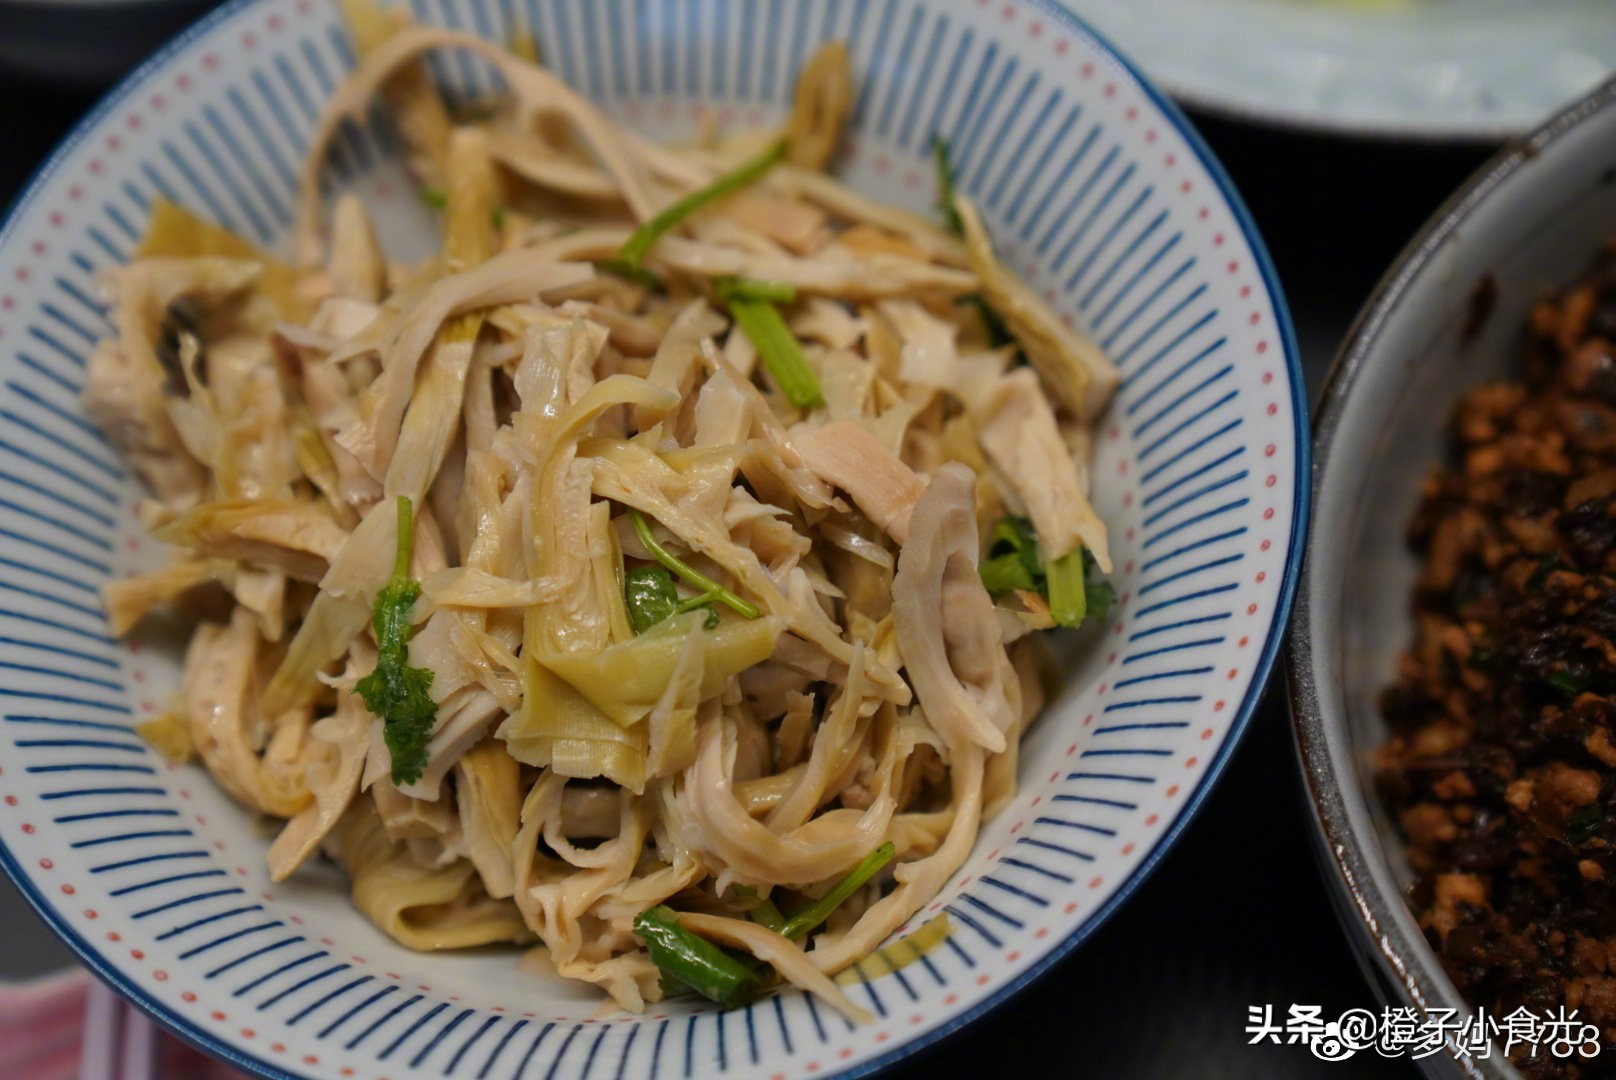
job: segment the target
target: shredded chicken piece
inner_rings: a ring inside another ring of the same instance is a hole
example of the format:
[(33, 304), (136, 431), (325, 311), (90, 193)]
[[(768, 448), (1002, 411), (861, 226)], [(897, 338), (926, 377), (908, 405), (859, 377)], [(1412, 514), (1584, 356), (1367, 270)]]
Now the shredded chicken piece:
[(1062, 440), (1053, 413), (1030, 370), (1022, 367), (999, 381), (995, 390), (987, 394), (978, 438), (989, 458), (1010, 480), (1034, 524), (1047, 558), (1061, 557), (1082, 544), (1090, 550), (1104, 573), (1112, 570), (1106, 528), (1090, 504), (1075, 459)]
[(911, 517), (912, 536), (900, 554), (892, 591), (895, 628), (906, 671), (927, 718), (951, 747), (974, 743), (996, 754), (1006, 748), (1005, 732), (1018, 718), (1006, 698), (1008, 686), (1015, 681), (994, 617), (992, 602), (976, 573), (978, 546), (975, 516), (975, 478), (968, 468), (953, 462), (937, 470)]
[(356, 696), (350, 693), (342, 696), (335, 713), (316, 722), (310, 730), (311, 738), (328, 748), (309, 764), (307, 783), (315, 800), (290, 819), (270, 847), (267, 856), (272, 880), (279, 882), (290, 876), (315, 850), (336, 825), (357, 793), (368, 746), (369, 714)]
[(887, 531), (901, 544), (907, 539), (911, 513), (927, 485), (907, 465), (881, 445), (863, 424), (852, 420), (839, 420), (818, 428), (792, 431), (793, 442), (807, 467), (823, 480), (848, 492), (861, 511)]

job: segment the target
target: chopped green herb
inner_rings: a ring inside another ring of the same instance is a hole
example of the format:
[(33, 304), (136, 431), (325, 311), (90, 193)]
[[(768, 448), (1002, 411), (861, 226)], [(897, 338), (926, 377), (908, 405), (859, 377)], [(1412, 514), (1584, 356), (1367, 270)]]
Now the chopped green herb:
[(789, 303), (795, 300), (797, 295), (796, 287), (788, 282), (740, 277), (715, 278), (714, 287), (719, 297), (727, 302), (738, 300), (756, 300), (780, 303)]
[(618, 252), (618, 258), (627, 267), (638, 268), (658, 239), (690, 215), (714, 201), (753, 183), (783, 158), (786, 151), (786, 142), (780, 139), (757, 157), (720, 176), (707, 186), (681, 198), (636, 228)]
[(666, 285), (657, 275), (642, 266), (634, 266), (619, 258), (597, 259), (593, 263), (596, 269), (625, 279), (641, 286), (650, 291), (660, 293), (666, 291)]
[[(657, 562), (694, 587), (703, 591), (703, 595), (680, 606), (685, 611), (709, 602), (721, 603), (748, 619), (758, 618), (761, 613), (756, 606), (742, 599), (710, 578), (691, 567), (663, 547), (652, 532), (648, 520), (639, 510), (631, 508), (629, 514), (635, 532), (641, 543)], [(714, 625), (715, 619), (709, 617), (708, 626)]]
[[(1089, 617), (1099, 619), (1105, 618), (1116, 601), (1115, 589), (1109, 581), (1089, 579), (1085, 581), (1086, 601)], [(1085, 558), (1093, 558), (1085, 548)]]
[(1551, 672), (1546, 677), (1546, 681), (1555, 688), (1570, 697), (1574, 697), (1582, 693), (1588, 687), (1589, 679), (1586, 673), (1579, 670), (1563, 669)]
[(409, 617), (421, 591), (420, 584), (408, 576), (413, 540), (413, 505), (406, 496), (397, 499), (398, 534), (393, 575), (374, 600), (372, 623), (378, 652), (375, 669), (354, 686), (372, 713), (384, 721), (384, 740), (391, 757), (391, 779), (400, 786), (419, 780), (428, 761), (427, 744), (435, 722), (436, 706), (428, 694), (433, 680), (432, 670), (408, 666), (408, 643), (413, 631)]
[(787, 919), (778, 932), (791, 940), (800, 940), (824, 922), (832, 912), (862, 887), (893, 859), (895, 852), (895, 845), (890, 840), (877, 847), (866, 856), (823, 897), (796, 910)]
[(1080, 626), (1087, 613), (1087, 593), (1083, 552), (1080, 548), (1045, 564), (1045, 576), (1051, 615), (1058, 625), (1069, 627)]
[(1569, 817), (1567, 827), (1567, 841), (1574, 846), (1580, 846), (1587, 843), (1602, 832), (1605, 821), (1605, 813), (1601, 804), (1595, 803), (1579, 809)]
[(641, 634), (657, 623), (672, 615), (679, 602), (672, 574), (661, 566), (641, 566), (624, 574), (624, 595), (630, 624), (636, 634)]
[(1044, 575), (1041, 556), (1036, 536), (1029, 521), (1021, 517), (1005, 516), (995, 523), (989, 538), (988, 556), (978, 567), (988, 591), (996, 595), (1019, 589), (1042, 592)]
[(979, 566), (979, 574), (989, 593), (995, 596), (1018, 590), (1037, 591), (1038, 585), (1035, 575), (1029, 571), (1020, 555), (1013, 552), (983, 560)]
[(1053, 561), (1045, 562), (1035, 533), (1030, 522), (1023, 518), (1007, 516), (996, 522), (990, 535), (987, 556), (979, 564), (979, 573), (990, 594), (997, 596), (1016, 590), (1036, 591), (1048, 599), (1052, 616), (1058, 625), (1076, 628), (1088, 617), (1103, 618), (1115, 601), (1114, 589), (1104, 580), (1089, 580), (1095, 564), (1091, 553), (1081, 547)]
[(990, 553), (995, 555), (1013, 553), (1024, 560), (1031, 571), (1037, 571), (1040, 559), (1036, 534), (1028, 518), (1006, 516), (996, 522), (990, 534)]
[(781, 911), (769, 897), (764, 897), (747, 914), (747, 918), (761, 926), (778, 934), (785, 933), (785, 918)]
[(624, 577), (625, 602), (631, 626), (638, 635), (665, 619), (687, 611), (705, 608), (708, 613), (703, 625), (710, 630), (718, 625), (719, 617), (711, 602), (717, 598), (710, 592), (684, 601), (679, 597), (672, 574), (662, 566), (641, 566), (627, 572)]
[(801, 347), (776, 306), (768, 301), (738, 300), (730, 303), (729, 308), (737, 323), (757, 350), (761, 361), (789, 401), (798, 408), (810, 408), (824, 403), (818, 375), (808, 363)]
[(794, 299), (795, 289), (790, 285), (736, 278), (725, 278), (714, 281), (716, 292), (728, 307), (737, 324), (756, 349), (760, 360), (791, 403), (800, 408), (810, 408), (823, 402), (820, 384), (817, 374), (807, 361), (800, 344), (791, 332), (774, 301)]
[(955, 205), (955, 186), (949, 142), (940, 135), (934, 133), (931, 139), (932, 154), (937, 177), (938, 209), (944, 221), (945, 228), (954, 236), (963, 236), (964, 227)]
[(687, 987), (728, 1008), (738, 1006), (748, 1000), (761, 986), (758, 977), (737, 960), (712, 943), (681, 926), (675, 912), (662, 904), (644, 911), (634, 919), (633, 930), (646, 944), (651, 959), (668, 982)]

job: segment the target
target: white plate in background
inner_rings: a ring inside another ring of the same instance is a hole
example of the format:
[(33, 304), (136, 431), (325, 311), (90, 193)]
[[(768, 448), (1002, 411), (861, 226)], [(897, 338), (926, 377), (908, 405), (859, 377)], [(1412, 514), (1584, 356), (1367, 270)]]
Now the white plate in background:
[(1215, 113), (1337, 133), (1436, 139), (1499, 140), (1529, 130), (1549, 113), (1590, 89), (1616, 68), (1616, 5), (1609, 0), (1071, 0), (1071, 7), (1128, 54), (1180, 100)]

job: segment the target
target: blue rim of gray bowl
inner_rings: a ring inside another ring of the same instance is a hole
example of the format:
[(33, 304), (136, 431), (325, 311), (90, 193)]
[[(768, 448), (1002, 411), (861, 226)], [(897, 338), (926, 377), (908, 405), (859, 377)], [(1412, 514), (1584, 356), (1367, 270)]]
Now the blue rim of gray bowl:
[[(1313, 602), (1308, 575), (1304, 569), (1287, 650), (1286, 672), (1293, 731), (1314, 823), (1315, 854), (1329, 882), (1338, 915), (1353, 941), (1375, 988), (1423, 1011), (1447, 1001), (1461, 1001), (1430, 946), (1422, 938), (1410, 939), (1388, 915), (1405, 901), (1400, 894), (1388, 897), (1374, 885), (1366, 849), (1378, 842), (1353, 831), (1339, 780), (1356, 773), (1340, 769), (1330, 754), (1318, 694), (1320, 672), (1308, 629)], [(1327, 374), (1314, 429), (1315, 477), (1323, 476), (1345, 404), (1387, 324), (1403, 303), (1411, 285), (1441, 248), (1465, 226), (1473, 213), (1505, 180), (1595, 113), (1616, 105), (1615, 76), (1542, 123), (1535, 131), (1507, 144), (1471, 175), (1427, 221), (1392, 263), (1361, 308)], [(1448, 1074), (1487, 1079), (1519, 1077), (1516, 1069), (1497, 1058), (1477, 1059), (1450, 1053), (1441, 1059)]]
[[(1309, 514), (1311, 459), (1306, 392), (1294, 327), (1274, 265), (1255, 223), (1227, 173), (1185, 114), (1111, 43), (1056, 0), (1026, 0), (1076, 34), (1088, 39), (1140, 88), (1185, 141), (1215, 183), (1253, 255), (1273, 307), (1292, 404), (1296, 458), (1292, 522), (1284, 571), (1272, 620), (1249, 685), (1223, 743), (1170, 825), (1121, 886), (1086, 921), (1025, 971), (990, 996), (946, 1022), (885, 1053), (826, 1079), (845, 1080), (866, 1076), (930, 1047), (992, 1010), (1037, 980), (1107, 921), (1159, 864), (1204, 802), (1242, 738), (1266, 688), (1298, 589)], [(36, 912), (92, 972), (173, 1035), (200, 1050), (265, 1080), (300, 1080), (297, 1074), (255, 1057), (193, 1025), (123, 975), (101, 953), (55, 914), (1, 840), (0, 865)], [(10, 237), (21, 214), (40, 196), (70, 153), (100, 121), (138, 91), (188, 45), (262, 0), (230, 0), (172, 39), (128, 75), (93, 108), (54, 149), (4, 215), (0, 244)]]

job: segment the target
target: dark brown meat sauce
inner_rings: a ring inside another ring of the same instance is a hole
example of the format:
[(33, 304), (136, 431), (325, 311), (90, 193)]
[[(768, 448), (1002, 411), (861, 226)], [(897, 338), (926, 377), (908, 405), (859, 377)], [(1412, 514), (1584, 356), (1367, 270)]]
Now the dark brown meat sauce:
[(1522, 1005), (1549, 1015), (1563, 1005), (1603, 1031), (1601, 1054), (1590, 1060), (1514, 1056), (1527, 1077), (1616, 1077), (1616, 257), (1608, 257), (1583, 283), (1533, 310), (1520, 380), (1481, 385), (1465, 396), (1452, 421), (1452, 463), (1428, 479), (1410, 536), (1425, 564), (1414, 595), (1415, 639), (1382, 703), (1393, 736), (1376, 760), (1379, 791), (1404, 832), (1418, 876), (1409, 899), (1427, 936), (1467, 998), (1498, 1019)]

